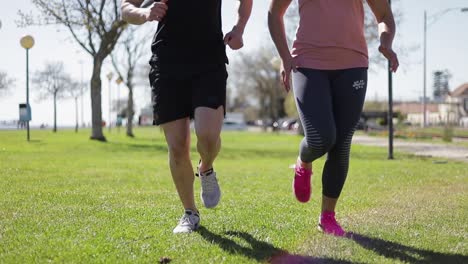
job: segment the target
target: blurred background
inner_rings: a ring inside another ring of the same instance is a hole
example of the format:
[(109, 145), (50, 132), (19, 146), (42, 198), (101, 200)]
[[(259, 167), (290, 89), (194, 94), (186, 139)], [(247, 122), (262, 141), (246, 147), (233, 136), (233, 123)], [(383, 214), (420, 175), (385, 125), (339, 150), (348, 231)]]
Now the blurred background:
[[(100, 125), (103, 131), (121, 127), (129, 136), (133, 135), (132, 126), (152, 126), (151, 94), (147, 76), (149, 71), (150, 45), (157, 23), (150, 23), (137, 27), (128, 25), (120, 20), (120, 14), (113, 12), (113, 1), (107, 0), (89, 2), (98, 6), (102, 1), (108, 2), (101, 13), (92, 9), (87, 13), (74, 1), (39, 1), (17, 0), (0, 10), (0, 129), (25, 129), (27, 121), (20, 121), (20, 103), (23, 113), (27, 115), (26, 103), (28, 94), (32, 117), (30, 123), (31, 129), (78, 129)], [(468, 2), (463, 0), (396, 0), (391, 2), (397, 19), (398, 36), (394, 42), (400, 58), (401, 69), (394, 76), (393, 96), (394, 118), (397, 136), (404, 136), (433, 134), (439, 136), (468, 128), (468, 35), (464, 30), (468, 24)], [(255, 1), (252, 16), (245, 33), (245, 47), (240, 51), (227, 50), (230, 61), (228, 68), (229, 72), (227, 114), (225, 130), (261, 130), (300, 133), (301, 129), (298, 121), (292, 94), (285, 93), (279, 82), (279, 60), (267, 30), (267, 17), (268, 1)], [(370, 133), (379, 133), (387, 128), (388, 90), (386, 61), (377, 52), (377, 29), (375, 21), (367, 6), (366, 26), (371, 62), (366, 103), (359, 128)], [(237, 1), (223, 1), (223, 24), (225, 33), (235, 24)], [(286, 17), (288, 37), (293, 40), (298, 20), (296, 3), (290, 7)], [(34, 45), (26, 49), (19, 39), (28, 34), (34, 39)], [(25, 84), (29, 65), (29, 87)], [(454, 133), (461, 136), (465, 133)]]

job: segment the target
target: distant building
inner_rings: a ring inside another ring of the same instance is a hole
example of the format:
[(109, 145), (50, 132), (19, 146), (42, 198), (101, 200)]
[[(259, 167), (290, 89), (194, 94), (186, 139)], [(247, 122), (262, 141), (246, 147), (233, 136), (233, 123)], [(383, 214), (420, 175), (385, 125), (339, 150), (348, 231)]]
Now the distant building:
[[(414, 125), (421, 124), (423, 123), (423, 104), (420, 102), (396, 102), (394, 105), (394, 111), (399, 112), (406, 117), (406, 121), (407, 121)], [(439, 108), (439, 104), (435, 103), (426, 103), (426, 118), (427, 118), (426, 122), (429, 124), (438, 124), (440, 121)]]
[(461, 85), (453, 91), (447, 97), (445, 101), (446, 102), (445, 109), (447, 115), (453, 116), (453, 117), (460, 126), (468, 127), (468, 83), (466, 83)]
[[(468, 83), (465, 83), (446, 95), (443, 101), (438, 103), (430, 102), (426, 103), (426, 109), (427, 125), (441, 125), (449, 123), (450, 124), (468, 127)], [(394, 104), (394, 110), (406, 116), (406, 121), (407, 121), (414, 125), (422, 124), (423, 120), (423, 106), (421, 102), (398, 102)]]

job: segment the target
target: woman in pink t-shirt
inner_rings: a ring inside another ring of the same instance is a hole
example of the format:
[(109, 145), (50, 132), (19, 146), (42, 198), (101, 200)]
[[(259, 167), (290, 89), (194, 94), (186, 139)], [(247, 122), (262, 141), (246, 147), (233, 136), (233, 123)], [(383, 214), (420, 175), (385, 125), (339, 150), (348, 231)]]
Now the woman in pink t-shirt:
[[(325, 233), (343, 237), (346, 233), (335, 219), (335, 207), (345, 182), (349, 165), (349, 155), (352, 137), (361, 114), (367, 86), (368, 52), (364, 32), (364, 9), (362, 0), (298, 0), (300, 21), (292, 51), (288, 50), (283, 17), (292, 0), (272, 0), (268, 17), (270, 33), (282, 60), (282, 80), (286, 90), (290, 91), (290, 79), (292, 71), (292, 83), (298, 111), (306, 136), (301, 142), (299, 156), (296, 163), (293, 185), (294, 194), (301, 203), (310, 200), (311, 190), (312, 162), (328, 153), (322, 176), (323, 193), (322, 200), (322, 212), (319, 219), (318, 228)], [(395, 24), (392, 12), (387, 0), (367, 0), (379, 24), (380, 42), (379, 50), (390, 62), (391, 70), (395, 72), (399, 65), (397, 57), (392, 48), (395, 31)]]

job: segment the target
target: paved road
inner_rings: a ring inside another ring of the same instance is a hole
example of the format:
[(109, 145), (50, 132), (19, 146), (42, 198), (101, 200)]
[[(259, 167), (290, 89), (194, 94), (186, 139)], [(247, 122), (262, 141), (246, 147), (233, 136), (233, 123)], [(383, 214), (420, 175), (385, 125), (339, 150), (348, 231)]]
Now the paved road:
[[(401, 140), (394, 140), (394, 149), (397, 151), (402, 151), (414, 154), (420, 156), (436, 157), (450, 159), (455, 159), (461, 161), (468, 162), (468, 147), (459, 146), (439, 143), (418, 142), (414, 142)], [(353, 143), (356, 144), (375, 146), (388, 147), (388, 139), (379, 137), (372, 137), (364, 135), (355, 135), (353, 139)]]

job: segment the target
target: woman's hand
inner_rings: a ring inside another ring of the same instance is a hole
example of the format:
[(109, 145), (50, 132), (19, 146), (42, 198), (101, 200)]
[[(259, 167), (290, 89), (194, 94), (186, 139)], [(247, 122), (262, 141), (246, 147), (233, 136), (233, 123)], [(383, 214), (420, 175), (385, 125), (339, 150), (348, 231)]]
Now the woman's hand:
[(379, 47), (379, 52), (383, 54), (383, 56), (389, 60), (390, 64), (390, 68), (392, 72), (396, 72), (399, 66), (399, 61), (397, 55), (393, 50), (392, 48), (381, 44)]
[(290, 56), (286, 57), (288, 58), (282, 60), (281, 69), (282, 82), (287, 93), (288, 92), (291, 90), (291, 73), (292, 71), (296, 72), (297, 71), (297, 67), (294, 62), (294, 59)]

